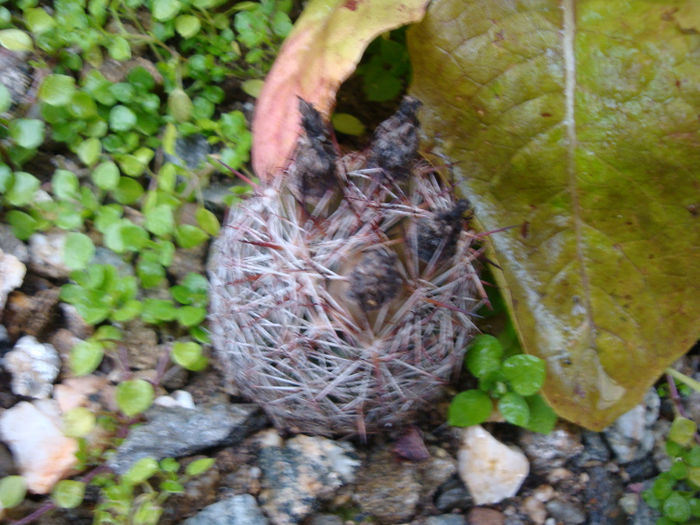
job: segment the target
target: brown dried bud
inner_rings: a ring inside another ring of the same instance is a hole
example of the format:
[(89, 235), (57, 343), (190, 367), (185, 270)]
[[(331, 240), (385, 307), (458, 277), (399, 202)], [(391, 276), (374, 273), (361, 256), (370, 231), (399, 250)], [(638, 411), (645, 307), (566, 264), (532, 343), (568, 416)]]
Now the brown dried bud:
[(401, 286), (401, 278), (397, 268), (397, 262), (398, 258), (396, 254), (383, 247), (376, 247), (365, 251), (361, 259), (350, 275), (349, 279), (350, 283), (348, 291), (348, 296), (359, 304), (365, 312), (376, 310), (396, 296)]
[(397, 112), (378, 126), (373, 136), (368, 162), (368, 167), (380, 167), (386, 176), (395, 181), (403, 181), (407, 179), (411, 166), (417, 155), (419, 142), (418, 131), (419, 122), (415, 113), (421, 104), (416, 98), (406, 96), (403, 100)]
[(438, 213), (434, 213), (432, 217), (420, 219), (417, 223), (416, 240), (417, 244), (416, 248), (418, 256), (422, 261), (429, 262), (437, 253), (439, 258), (448, 258), (453, 256), (456, 250), (457, 242), (462, 226), (464, 212), (469, 208), (468, 200), (460, 199), (452, 209)]
[(338, 180), (336, 174), (336, 167), (337, 153), (330, 139), (330, 134), (327, 126), (320, 114), (311, 104), (299, 98), (299, 107), (302, 118), (302, 124), (303, 132), (298, 140), (294, 162), (291, 172), (293, 179), (292, 186), (301, 202), (316, 201), (322, 198), (328, 191), (335, 191), (338, 187)]

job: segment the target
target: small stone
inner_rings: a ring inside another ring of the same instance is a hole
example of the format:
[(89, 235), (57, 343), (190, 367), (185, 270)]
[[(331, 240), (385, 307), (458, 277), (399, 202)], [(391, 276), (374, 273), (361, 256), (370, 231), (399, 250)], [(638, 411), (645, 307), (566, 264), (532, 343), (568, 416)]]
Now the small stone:
[(140, 370), (155, 369), (160, 355), (158, 345), (158, 337), (155, 331), (140, 320), (135, 319), (126, 324), (123, 331), (124, 337), (122, 344), (126, 347), (128, 364), (130, 368)]
[(40, 400), (32, 403), (20, 402), (12, 408), (5, 410), (0, 417), (0, 438), (10, 447), (20, 472), (25, 479), (29, 491), (38, 494), (47, 494), (58, 481), (68, 474), (77, 461), (75, 454), (78, 449), (77, 441), (63, 435), (60, 429), (61, 421), (57, 405), (53, 400)]
[(68, 277), (71, 271), (65, 264), (63, 258), (64, 245), (66, 239), (67, 233), (62, 231), (55, 231), (47, 233), (36, 233), (31, 236), (29, 240), (29, 246), (30, 266), (33, 271), (40, 275), (51, 278), (58, 279), (63, 279)]
[(585, 507), (588, 513), (588, 523), (602, 523), (611, 524), (624, 523), (624, 514), (618, 505), (618, 500), (622, 495), (623, 489), (621, 480), (616, 476), (607, 471), (605, 467), (599, 466), (594, 466), (589, 471), (589, 478), (585, 485), (584, 495), (585, 497)]
[(25, 264), (29, 262), (29, 252), (27, 247), (24, 242), (20, 241), (14, 234), (11, 227), (5, 224), (0, 224), (0, 251), (3, 251), (6, 255), (9, 254), (14, 256)]
[(574, 525), (578, 525), (586, 522), (586, 514), (582, 508), (578, 505), (568, 501), (560, 499), (553, 499), (546, 504), (546, 508), (550, 515), (559, 522)]
[(629, 482), (640, 482), (653, 477), (658, 473), (653, 456), (644, 456), (646, 457), (624, 464), (624, 470), (629, 477)]
[(415, 513), (420, 497), (421, 487), (418, 478), (416, 464), (399, 460), (389, 449), (383, 449), (369, 458), (359, 473), (353, 498), (356, 504), (366, 513), (373, 516), (381, 522), (392, 523), (398, 523), (410, 520)]
[(233, 496), (230, 498), (222, 500), (206, 507), (196, 515), (184, 521), (183, 525), (267, 525), (268, 521), (265, 518), (257, 504), (255, 498), (247, 494)]
[(622, 509), (627, 515), (631, 516), (637, 513), (639, 506), (639, 495), (632, 493), (625, 493), (620, 499), (618, 503)]
[(25, 265), (15, 256), (4, 252), (0, 249), (0, 313), (4, 308), (8, 293), (22, 285), (26, 271)]
[(576, 466), (588, 466), (595, 462), (602, 463), (608, 461), (610, 457), (610, 451), (601, 433), (584, 430), (581, 435), (581, 440), (584, 447), (582, 453), (574, 459)]
[(260, 428), (264, 420), (256, 406), (249, 404), (215, 405), (194, 410), (177, 407), (162, 407), (156, 406), (146, 411), (147, 423), (132, 429), (125, 441), (119, 447), (116, 453), (108, 462), (109, 467), (119, 474), (123, 474), (139, 459), (149, 456), (157, 459), (190, 455), (206, 448), (240, 442), (244, 437)]
[(336, 442), (325, 438), (299, 435), (287, 441), (283, 448), (274, 446), (265, 447), (259, 452), (258, 463), (262, 473), (262, 490), (260, 494), (261, 505), (270, 520), (277, 525), (296, 524), (310, 514), (317, 505), (319, 498), (329, 498), (335, 490), (354, 480), (356, 470), (360, 463), (355, 454), (353, 447), (348, 443)]
[(35, 337), (28, 335), (19, 339), (12, 350), (5, 355), (4, 366), (12, 375), (11, 387), (14, 394), (40, 399), (49, 397), (53, 389), (53, 383), (60, 370), (60, 360), (57, 352), (52, 345), (40, 343)]
[(547, 512), (544, 503), (536, 497), (530, 496), (523, 500), (523, 509), (533, 523), (537, 525), (543, 525), (547, 517)]
[(190, 393), (182, 390), (177, 390), (166, 396), (160, 396), (154, 400), (154, 404), (161, 406), (168, 407), (176, 406), (188, 409), (197, 409)]
[(185, 278), (188, 273), (204, 274), (205, 270), (205, 261), (207, 253), (207, 245), (205, 243), (190, 249), (179, 248), (175, 250), (173, 262), (168, 268), (168, 273), (173, 276), (175, 280), (180, 281)]
[(8, 329), (9, 334), (11, 338), (16, 338), (22, 335), (30, 335), (41, 338), (52, 324), (55, 323), (57, 306), (59, 301), (60, 288), (54, 287), (41, 290), (32, 295), (26, 295), (22, 292), (16, 291), (9, 296), (3, 316), (3, 320)]
[(466, 519), (463, 515), (455, 514), (442, 514), (444, 515), (432, 516), (428, 517), (425, 521), (425, 525), (466, 525), (467, 523)]
[(468, 525), (504, 525), (505, 521), (505, 516), (500, 512), (494, 509), (475, 507), (468, 513), (467, 520)]
[(95, 413), (106, 408), (111, 409), (117, 409), (108, 405), (108, 400), (113, 397), (112, 392), (114, 388), (104, 376), (88, 375), (84, 376), (69, 378), (65, 379), (54, 387), (54, 398), (58, 404), (62, 414), (76, 407), (83, 406), (88, 408)]
[(82, 339), (88, 339), (93, 333), (93, 327), (85, 322), (82, 316), (78, 312), (77, 308), (73, 305), (61, 302), (59, 306), (65, 322), (66, 329), (76, 337)]
[(580, 437), (580, 432), (569, 425), (561, 424), (548, 434), (544, 434), (523, 430), (521, 435), (519, 443), (530, 460), (533, 472), (540, 474), (548, 472), (553, 468), (562, 467), (566, 462), (582, 452), (583, 448)]
[(461, 446), (458, 453), (458, 469), (460, 476), (465, 483), (476, 505), (497, 503), (516, 494), (529, 472), (529, 466), (525, 455), (518, 449), (509, 447), (500, 442), (480, 426), (476, 425), (462, 430), (461, 435)]
[(442, 512), (449, 512), (456, 509), (465, 510), (472, 506), (473, 501), (466, 488), (460, 483), (459, 487), (450, 488), (439, 493), (435, 501), (436, 508)]
[(607, 441), (619, 462), (623, 464), (645, 457), (654, 447), (654, 435), (651, 429), (659, 414), (660, 399), (654, 388), (646, 392), (643, 402), (621, 416), (611, 425), (603, 431)]
[(433, 501), (435, 494), (441, 486), (453, 476), (457, 471), (456, 460), (446, 453), (443, 458), (438, 456), (431, 446), (431, 457), (425, 461), (418, 464), (418, 481), (421, 488), (421, 501), (425, 504)]
[(308, 520), (308, 525), (343, 525), (344, 521), (339, 516), (332, 514), (315, 514)]

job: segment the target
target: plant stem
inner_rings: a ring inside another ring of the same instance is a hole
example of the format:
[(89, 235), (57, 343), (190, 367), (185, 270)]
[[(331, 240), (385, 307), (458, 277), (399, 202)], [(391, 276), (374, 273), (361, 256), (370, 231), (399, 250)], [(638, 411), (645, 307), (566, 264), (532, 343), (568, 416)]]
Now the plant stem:
[(694, 390), (700, 393), (700, 382), (699, 382), (688, 376), (670, 367), (664, 371), (669, 375), (675, 379), (681, 382)]

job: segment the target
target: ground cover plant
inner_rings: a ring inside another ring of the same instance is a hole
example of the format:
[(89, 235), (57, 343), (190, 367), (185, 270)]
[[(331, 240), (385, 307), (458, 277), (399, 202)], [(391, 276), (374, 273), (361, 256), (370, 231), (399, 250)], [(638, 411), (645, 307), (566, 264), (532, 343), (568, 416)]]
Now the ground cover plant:
[[(0, 212), (19, 240), (28, 240), (35, 232), (63, 231), (62, 262), (71, 272), (61, 287), (60, 300), (73, 305), (94, 333), (72, 348), (69, 366), (74, 376), (94, 373), (108, 356), (111, 361), (122, 359), (123, 324), (135, 318), (170, 332), (169, 360), (186, 369), (198, 372), (206, 367), (208, 281), (203, 274), (190, 272), (175, 279), (169, 271), (179, 252), (203, 247), (219, 230), (220, 210), (206, 208), (202, 193), (216, 169), (242, 170), (249, 157), (251, 137), (244, 113), (230, 92), (255, 94), (290, 26), (291, 1), (231, 2), (219, 0), (165, 1), (56, 1), (45, 3), (30, 1), (0, 2), (0, 47), (4, 77), (0, 87)], [(157, 383), (125, 375), (117, 387), (116, 398), (119, 413), (102, 417), (80, 408), (64, 414), (68, 433), (81, 441), (81, 470), (92, 469), (85, 477), (60, 482), (42, 512), (54, 507), (71, 508), (80, 504), (87, 483), (100, 485), (102, 497), (95, 514), (95, 523), (156, 523), (167, 495), (182, 492), (182, 479), (201, 474), (213, 459), (187, 464), (185, 478), (177, 475), (179, 464), (171, 459), (139, 465), (121, 477), (103, 471), (104, 456), (134, 421), (152, 404)], [(14, 475), (0, 481), (0, 501), (5, 509), (22, 502), (25, 492), (23, 478)], [(118, 255), (125, 265), (94, 264), (95, 253), (104, 248)], [(229, 178), (230, 191), (222, 203), (231, 204), (250, 189)], [(115, 437), (98, 445), (83, 439), (97, 428)], [(59, 165), (41, 167), (47, 150), (70, 159)]]

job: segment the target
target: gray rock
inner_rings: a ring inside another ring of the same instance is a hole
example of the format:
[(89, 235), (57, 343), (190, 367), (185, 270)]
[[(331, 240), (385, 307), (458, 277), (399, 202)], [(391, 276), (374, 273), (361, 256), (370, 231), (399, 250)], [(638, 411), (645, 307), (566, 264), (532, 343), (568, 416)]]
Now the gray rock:
[(654, 477), (658, 472), (654, 460), (652, 456), (645, 456), (645, 457), (631, 462), (624, 465), (624, 470), (629, 477), (629, 482), (640, 482)]
[(353, 447), (348, 443), (337, 442), (324, 438), (299, 435), (287, 441), (284, 447), (268, 446), (261, 449), (258, 459), (258, 464), (262, 472), (260, 500), (263, 509), (271, 521), (277, 525), (285, 525), (297, 523), (310, 514), (317, 507), (319, 498), (328, 498), (341, 486), (354, 480), (356, 470), (360, 463), (355, 454)]
[(455, 476), (442, 485), (437, 492), (435, 499), (435, 507), (442, 512), (450, 512), (457, 509), (462, 510), (467, 510), (473, 505), (473, 501), (467, 489), (459, 478)]
[(546, 503), (546, 508), (551, 517), (553, 517), (559, 522), (565, 523), (568, 525), (576, 525), (584, 523), (586, 520), (586, 515), (583, 509), (578, 505), (568, 501), (559, 499), (555, 499)]
[(624, 513), (619, 506), (618, 502), (623, 492), (623, 487), (620, 479), (601, 466), (595, 466), (588, 471), (590, 478), (584, 490), (584, 498), (587, 503), (588, 523), (616, 525), (625, 523), (625, 518)]
[(315, 514), (308, 520), (308, 525), (344, 525), (344, 521), (341, 517), (334, 514)]
[(408, 521), (414, 516), (420, 497), (421, 486), (418, 479), (417, 464), (398, 460), (391, 451), (385, 449), (374, 454), (367, 460), (366, 464), (358, 475), (355, 492), (353, 496), (354, 501), (364, 512), (385, 523), (398, 523)]
[(11, 227), (5, 224), (0, 224), (0, 249), (6, 254), (10, 254), (15, 256), (23, 263), (29, 263), (29, 252), (27, 246), (14, 235)]
[(601, 433), (585, 430), (581, 434), (581, 440), (584, 447), (582, 453), (575, 459), (574, 463), (578, 466), (584, 466), (589, 465), (594, 462), (603, 463), (609, 460), (611, 455), (610, 451)]
[(248, 435), (261, 428), (265, 420), (256, 406), (251, 404), (239, 404), (235, 405), (215, 405), (194, 410), (177, 407), (167, 407), (155, 406), (146, 413), (148, 422), (132, 430), (108, 463), (109, 467), (119, 474), (126, 472), (132, 464), (144, 457), (152, 457), (157, 459), (190, 455), (212, 446), (231, 445), (239, 442)]
[(14, 394), (40, 399), (49, 397), (53, 389), (53, 383), (60, 370), (60, 362), (58, 353), (52, 345), (40, 343), (34, 336), (26, 335), (19, 339), (12, 350), (5, 355), (4, 366), (12, 375), (11, 387)]
[(425, 521), (425, 525), (466, 525), (467, 522), (465, 517), (463, 515), (455, 514), (442, 514), (444, 515), (432, 516), (428, 517)]
[(659, 414), (660, 399), (654, 388), (646, 392), (643, 402), (624, 414), (614, 423), (603, 431), (607, 441), (620, 463), (627, 463), (644, 457), (654, 448), (654, 435), (651, 429)]
[(529, 458), (533, 472), (538, 473), (546, 472), (559, 467), (563, 467), (566, 462), (582, 452), (584, 448), (581, 442), (580, 430), (569, 425), (561, 424), (548, 434), (544, 434), (523, 430), (519, 443), (525, 453)]
[(212, 151), (211, 146), (205, 136), (200, 134), (194, 134), (184, 137), (177, 137), (175, 143), (175, 151), (176, 155), (171, 155), (165, 152), (165, 160), (179, 166), (192, 170), (202, 167), (206, 162), (208, 156)]
[(266, 520), (258, 506), (254, 497), (248, 494), (243, 494), (219, 501), (206, 507), (196, 515), (184, 521), (183, 525), (267, 525), (268, 521)]

